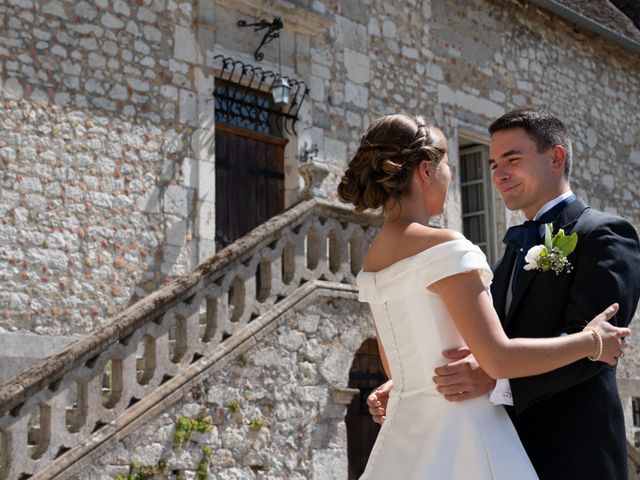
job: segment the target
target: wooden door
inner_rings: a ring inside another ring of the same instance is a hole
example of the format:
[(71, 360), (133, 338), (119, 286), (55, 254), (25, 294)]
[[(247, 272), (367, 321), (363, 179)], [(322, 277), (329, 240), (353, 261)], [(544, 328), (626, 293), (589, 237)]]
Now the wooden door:
[(378, 424), (374, 423), (368, 411), (366, 400), (369, 394), (376, 388), (386, 381), (386, 377), (379, 354), (377, 343), (375, 339), (369, 339), (364, 342), (356, 354), (349, 375), (349, 387), (358, 389), (360, 393), (355, 395), (347, 409), (346, 422), (347, 431), (348, 475), (348, 480), (355, 480), (361, 476), (363, 472), (380, 428)]
[(220, 123), (216, 123), (215, 139), (216, 165), (216, 243), (218, 248), (223, 248), (284, 209), (284, 147), (287, 140)]

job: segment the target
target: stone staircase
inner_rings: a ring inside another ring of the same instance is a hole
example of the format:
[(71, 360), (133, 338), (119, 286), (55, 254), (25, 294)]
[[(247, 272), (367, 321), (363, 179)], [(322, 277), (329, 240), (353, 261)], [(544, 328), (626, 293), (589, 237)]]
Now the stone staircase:
[(179, 400), (185, 385), (192, 384), (235, 352), (250, 348), (259, 332), (268, 327), (275, 318), (319, 288), (354, 292), (355, 276), (360, 269), (364, 253), (380, 222), (378, 218), (308, 199), (270, 220), (197, 267), (194, 271), (179, 278), (130, 307), (112, 321), (41, 361), (0, 387), (0, 480), (67, 478), (77, 465), (84, 464), (115, 438), (123, 437)]

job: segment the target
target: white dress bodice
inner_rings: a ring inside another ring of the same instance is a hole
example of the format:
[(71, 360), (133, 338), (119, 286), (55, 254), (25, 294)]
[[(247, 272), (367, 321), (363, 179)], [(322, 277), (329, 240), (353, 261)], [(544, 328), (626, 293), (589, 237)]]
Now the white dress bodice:
[(482, 251), (466, 239), (445, 242), (404, 259), (378, 272), (360, 272), (357, 278), (360, 300), (370, 304), (378, 334), (386, 354), (394, 385), (387, 409), (387, 415), (362, 478), (370, 479), (445, 480), (486, 480), (537, 479), (536, 474), (503, 407), (491, 405), (487, 396), (463, 402), (450, 402), (437, 392), (433, 381), (434, 369), (448, 362), (440, 353), (445, 350), (461, 347), (464, 343), (441, 297), (428, 289), (430, 285), (446, 277), (475, 270), (479, 272), (488, 294), (493, 275)]

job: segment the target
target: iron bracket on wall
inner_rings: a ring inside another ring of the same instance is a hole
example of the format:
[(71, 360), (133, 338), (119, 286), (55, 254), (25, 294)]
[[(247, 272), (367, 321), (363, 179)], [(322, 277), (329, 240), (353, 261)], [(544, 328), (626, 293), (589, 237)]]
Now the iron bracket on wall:
[(249, 23), (245, 20), (240, 20), (236, 23), (240, 27), (253, 27), (256, 32), (264, 29), (268, 29), (254, 54), (254, 58), (258, 61), (260, 61), (264, 58), (264, 54), (260, 51), (262, 47), (269, 43), (274, 39), (279, 37), (278, 31), (283, 28), (283, 23), (280, 17), (275, 17), (271, 23), (264, 19), (254, 23)]

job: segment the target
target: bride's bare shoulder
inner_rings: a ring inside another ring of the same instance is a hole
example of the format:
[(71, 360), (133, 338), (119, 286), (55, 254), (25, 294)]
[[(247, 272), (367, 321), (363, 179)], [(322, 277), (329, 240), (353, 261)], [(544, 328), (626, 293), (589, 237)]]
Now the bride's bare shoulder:
[(465, 239), (464, 235), (457, 231), (449, 229), (438, 228), (426, 226), (414, 223), (408, 226), (405, 233), (409, 244), (415, 245), (415, 248), (419, 248), (418, 252), (435, 246), (443, 243), (455, 240), (461, 240)]
[(385, 268), (401, 260), (415, 255), (425, 250), (446, 242), (465, 238), (462, 234), (453, 230), (430, 227), (415, 223), (406, 226), (400, 231), (389, 230), (380, 232), (372, 242), (365, 258), (363, 267), (365, 271), (375, 272)]

